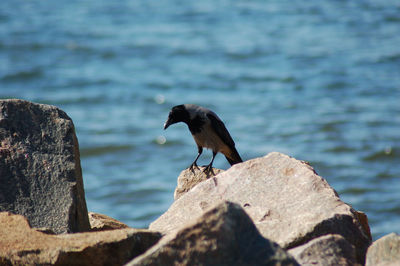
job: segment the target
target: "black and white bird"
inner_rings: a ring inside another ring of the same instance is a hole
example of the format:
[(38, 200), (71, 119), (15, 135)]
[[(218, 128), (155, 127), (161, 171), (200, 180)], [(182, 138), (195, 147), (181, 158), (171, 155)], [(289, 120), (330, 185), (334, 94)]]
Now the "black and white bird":
[(221, 119), (212, 111), (206, 108), (192, 104), (184, 104), (172, 107), (167, 120), (164, 125), (164, 130), (168, 128), (171, 125), (180, 122), (186, 123), (198, 147), (198, 154), (194, 161), (190, 166), (191, 171), (195, 167), (197, 167), (197, 161), (202, 153), (204, 147), (212, 150), (213, 154), (211, 162), (204, 170), (206, 172), (212, 171), (212, 165), (215, 157), (218, 152), (224, 154), (226, 158), (231, 165), (242, 162), (241, 158), (235, 147), (235, 143), (229, 133)]

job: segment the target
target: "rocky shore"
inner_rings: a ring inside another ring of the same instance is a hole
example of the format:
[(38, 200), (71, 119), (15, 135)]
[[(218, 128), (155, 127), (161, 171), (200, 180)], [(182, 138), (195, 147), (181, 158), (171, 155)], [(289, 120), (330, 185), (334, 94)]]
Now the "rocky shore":
[(372, 243), (367, 215), (354, 209), (342, 201), (334, 189), (306, 163), (280, 153), (273, 153), (238, 164), (225, 171), (214, 168), (216, 176), (208, 177), (204, 175), (201, 168), (194, 171), (185, 170), (178, 176), (178, 184), (174, 194), (175, 201), (168, 210), (150, 225), (149, 229), (135, 229), (105, 215), (88, 212), (85, 199), (78, 144), (73, 123), (66, 113), (53, 106), (33, 103), (22, 100), (0, 100), (0, 265), (369, 265), (400, 265), (400, 236), (394, 233), (385, 236)]

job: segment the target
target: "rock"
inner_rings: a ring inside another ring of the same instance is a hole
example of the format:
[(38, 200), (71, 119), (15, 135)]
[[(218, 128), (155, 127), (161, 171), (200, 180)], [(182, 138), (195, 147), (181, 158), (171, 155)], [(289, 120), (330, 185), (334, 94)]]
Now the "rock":
[(78, 143), (72, 120), (61, 110), (53, 106), (33, 103), (22, 100), (0, 100), (0, 174), (1, 178), (0, 195), (0, 211), (8, 211), (25, 216), (33, 227), (47, 227), (56, 233), (77, 232), (87, 231), (90, 229), (84, 192), (81, 169)]
[(8, 212), (2, 212), (0, 215), (0, 265), (47, 265), (51, 264), (58, 265), (121, 265), (144, 252), (161, 238), (161, 234), (142, 229), (140, 230), (131, 228), (105, 231), (101, 232), (95, 232), (68, 234), (54, 235), (50, 235), (43, 233), (31, 228), (26, 218), (20, 215), (15, 215)]
[(271, 153), (264, 157), (251, 160), (233, 166), (228, 170), (216, 176), (197, 185), (173, 203), (165, 213), (150, 225), (150, 229), (166, 233), (172, 232), (189, 221), (202, 215), (205, 209), (223, 201), (230, 201), (238, 203), (245, 209), (262, 235), (288, 249), (304, 244), (314, 238), (329, 234), (339, 234), (355, 247), (358, 262), (363, 264), (366, 252), (371, 240), (368, 234), (363, 228), (355, 211), (347, 204), (341, 201), (337, 194), (322, 177), (318, 176), (312, 168), (305, 163), (280, 153)]
[(369, 248), (367, 253), (366, 262), (366, 266), (391, 266), (400, 265), (400, 235), (395, 233), (391, 233), (375, 241)]
[(309, 265), (334, 266), (339, 265), (343, 266), (348, 265), (357, 265), (354, 247), (346, 240), (342, 236), (338, 235), (327, 235), (312, 240), (306, 244), (289, 250), (287, 251), (303, 266)]
[[(177, 185), (177, 186), (174, 193), (174, 199), (176, 200), (199, 183), (213, 177), (213, 175), (208, 175), (203, 172), (205, 168), (206, 167), (199, 167), (198, 169), (194, 168), (193, 172), (192, 170), (186, 169), (182, 171), (178, 178)], [(224, 172), (224, 170), (213, 168), (214, 175), (218, 175), (219, 173)]]
[(214, 208), (207, 211), (197, 220), (188, 224), (181, 228), (176, 232), (165, 237), (158, 243), (146, 252), (126, 265), (235, 265), (298, 265), (296, 261), (281, 248), (276, 244), (262, 237), (259, 233), (249, 217), (239, 205), (229, 202), (224, 202)]
[(368, 218), (366, 214), (364, 212), (360, 211), (354, 211), (354, 213), (357, 217), (357, 218), (360, 223), (362, 227), (364, 232), (367, 234), (368, 238), (372, 240), (372, 237), (370, 229), (368, 222)]
[(104, 231), (109, 230), (120, 229), (129, 228), (129, 226), (117, 220), (103, 214), (93, 213), (95, 212), (89, 212), (89, 220), (91, 228), (90, 232), (91, 231)]

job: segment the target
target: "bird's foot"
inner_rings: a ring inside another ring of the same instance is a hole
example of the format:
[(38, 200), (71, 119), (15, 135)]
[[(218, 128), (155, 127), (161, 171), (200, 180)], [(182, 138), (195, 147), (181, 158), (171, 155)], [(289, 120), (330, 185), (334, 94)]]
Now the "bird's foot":
[(213, 170), (213, 168), (211, 164), (210, 164), (206, 166), (203, 171), (207, 176), (207, 179), (210, 175), (211, 173), (214, 177), (215, 175), (215, 174)]
[(195, 162), (191, 164), (189, 168), (189, 170), (193, 172), (194, 174), (194, 168), (197, 168), (199, 171), (199, 168), (197, 164), (195, 163), (197, 162)]

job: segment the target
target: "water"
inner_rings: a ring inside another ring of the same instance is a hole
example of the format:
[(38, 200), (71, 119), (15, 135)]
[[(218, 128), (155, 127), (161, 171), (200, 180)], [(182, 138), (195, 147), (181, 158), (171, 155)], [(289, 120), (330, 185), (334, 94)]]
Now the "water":
[[(89, 210), (109, 215), (134, 227), (146, 227), (169, 207), (173, 200), (173, 192), (178, 174), (190, 164), (196, 155), (197, 149), (185, 125), (175, 125), (163, 132), (162, 127), (171, 106), (183, 103), (194, 103), (211, 108), (224, 120), (234, 139), (243, 159), (252, 159), (276, 150), (308, 162), (338, 191), (344, 201), (367, 213), (374, 239), (400, 229), (400, 3), (396, 0), (372, 1), (183, 1), (174, 0), (154, 1), (35, 1), (3, 0), (0, 9), (0, 98), (19, 98), (55, 105), (66, 111), (74, 121), (80, 145), (86, 197)], [(215, 167), (226, 169), (230, 167), (223, 156), (217, 155)], [(210, 152), (205, 152), (199, 162), (206, 165), (211, 158)]]

